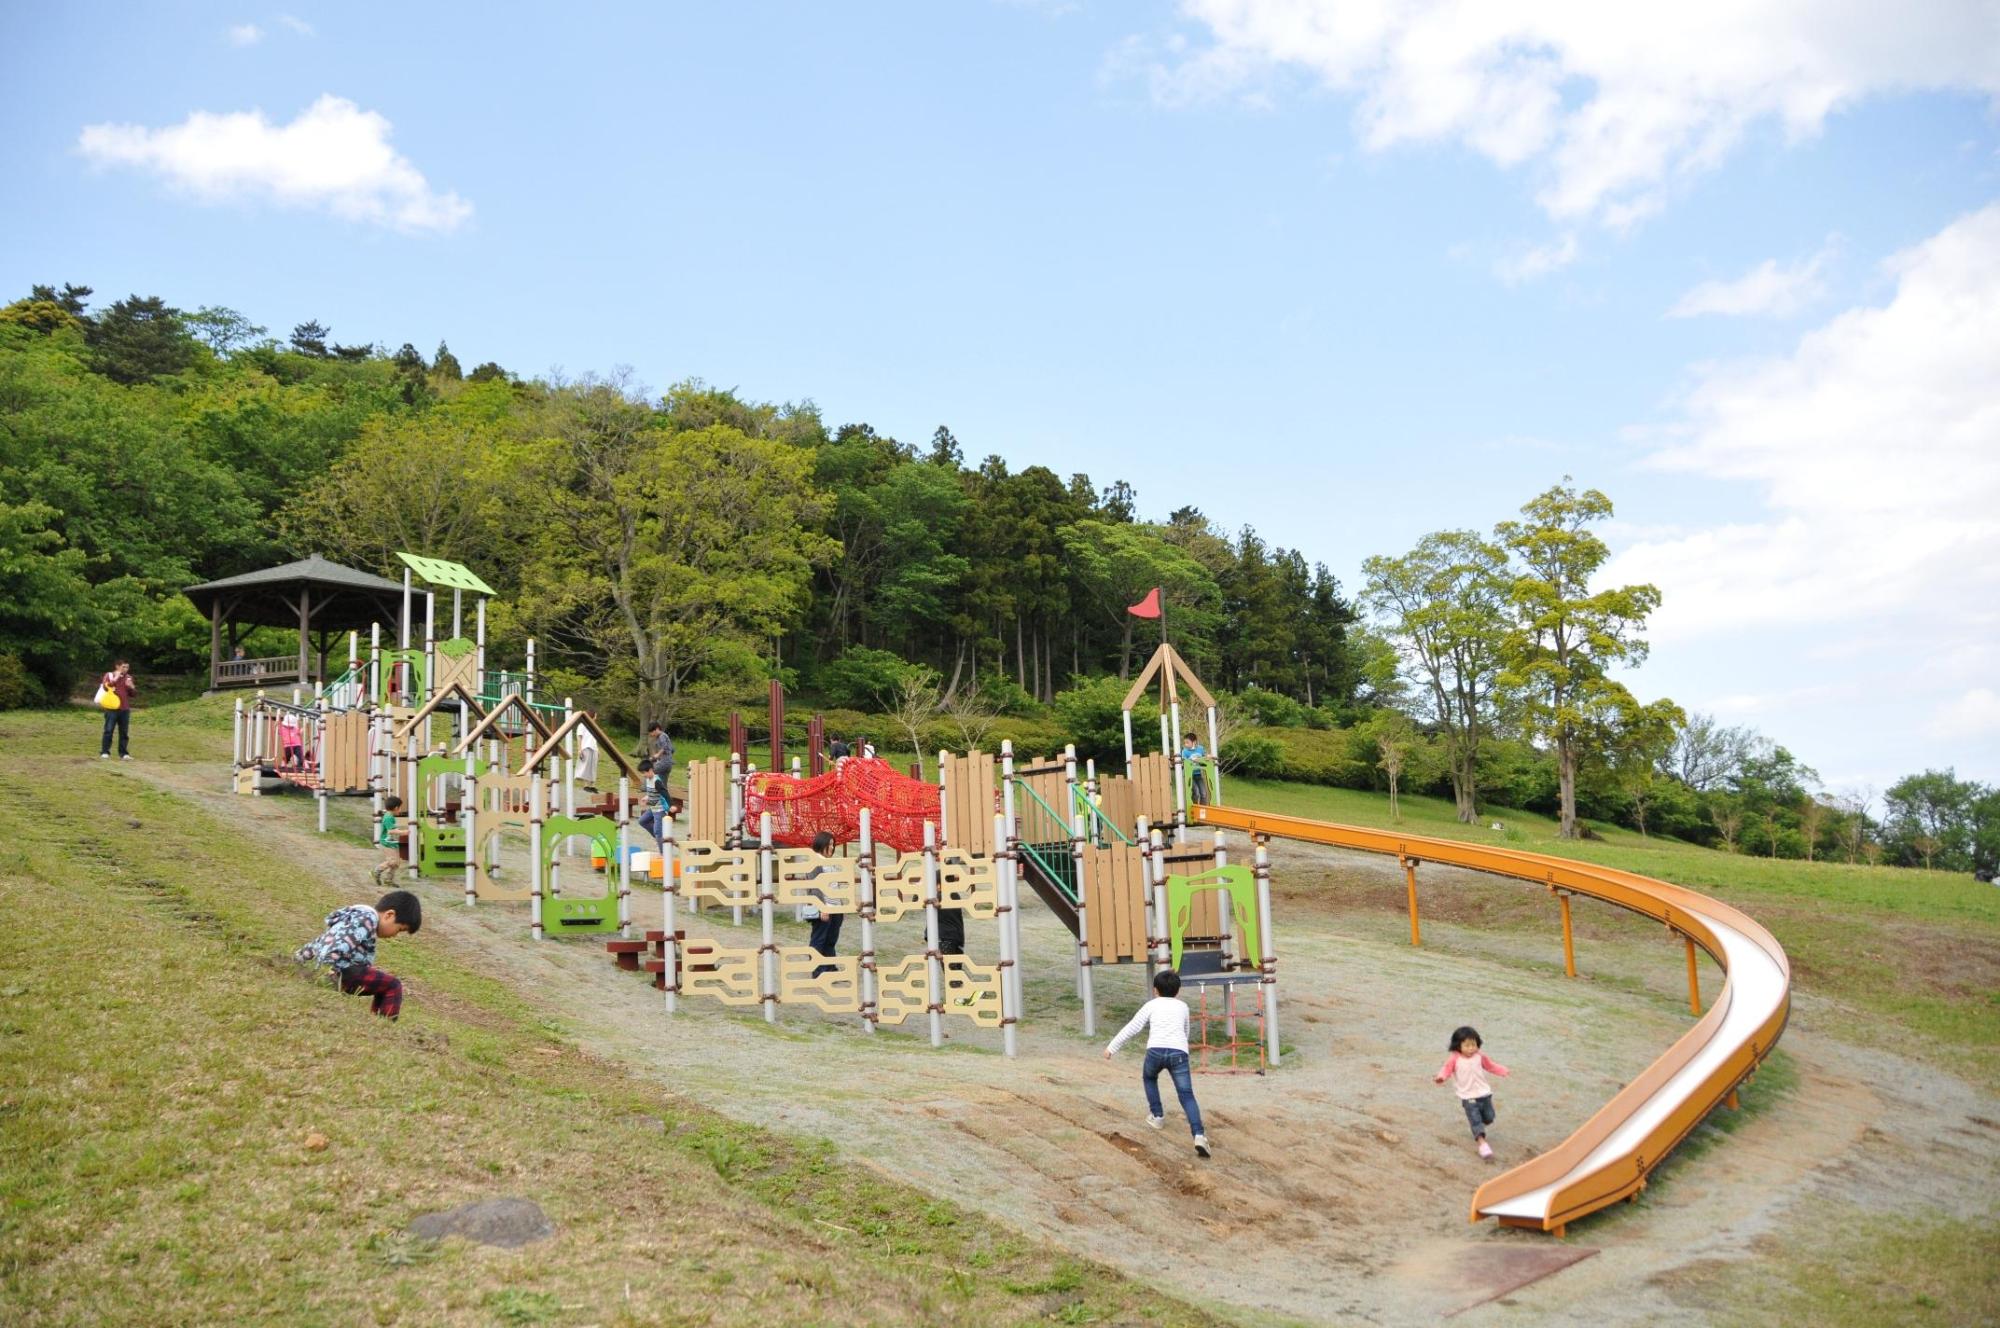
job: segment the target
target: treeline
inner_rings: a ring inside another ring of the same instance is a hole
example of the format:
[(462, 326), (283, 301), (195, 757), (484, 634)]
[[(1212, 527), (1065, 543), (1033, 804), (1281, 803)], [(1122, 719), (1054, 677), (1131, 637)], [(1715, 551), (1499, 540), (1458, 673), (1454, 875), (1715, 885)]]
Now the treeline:
[[(473, 565), (501, 592), (488, 624), (499, 658), (516, 657), (531, 634), (551, 683), (627, 719), (659, 717), (700, 730), (780, 676), (794, 693), (927, 742), (1013, 731), (1038, 739), (1062, 730), (1115, 755), (1119, 686), (1158, 640), (1125, 606), (1164, 586), (1174, 643), (1229, 704), (1224, 759), (1242, 771), (1455, 795), (1468, 819), (1488, 801), (1793, 856), (1839, 851), (1839, 808), (1816, 814), (1752, 762), (1706, 782), (1675, 768), (1673, 754), (1700, 732), (1670, 701), (1639, 702), (1608, 675), (1641, 659), (1651, 587), (1593, 588), (1604, 548), (1589, 529), (1611, 511), (1602, 495), (1557, 485), (1487, 536), (1448, 531), (1397, 559), (1370, 559), (1357, 603), (1325, 566), (1184, 506), (1148, 521), (1131, 483), (969, 457), (947, 427), (913, 445), (858, 422), (829, 427), (812, 403), (758, 404), (690, 380), (651, 398), (626, 379), (526, 380), (489, 361), (466, 372), (453, 352), (345, 344), (314, 320), (279, 339), (227, 308), (184, 310), (138, 295), (96, 309), (87, 286), (39, 287), (0, 310), (0, 553), (10, 590), (0, 609), (0, 705), (56, 702), (112, 652), (159, 671), (193, 670), (206, 657), (208, 630), (180, 589), (312, 553), (394, 576), (396, 549), (422, 550)], [(1979, 833), (1901, 835), (1886, 803), (1879, 819), (1861, 810), (1862, 843), (1890, 861), (1970, 861)]]

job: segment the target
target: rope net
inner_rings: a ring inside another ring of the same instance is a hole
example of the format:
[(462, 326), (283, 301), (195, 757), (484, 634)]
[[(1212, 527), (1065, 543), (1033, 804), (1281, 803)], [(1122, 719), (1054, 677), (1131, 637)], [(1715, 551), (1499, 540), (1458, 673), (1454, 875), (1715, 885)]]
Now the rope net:
[(922, 849), (924, 822), (941, 822), (941, 787), (899, 773), (885, 760), (848, 757), (820, 776), (799, 779), (777, 772), (759, 772), (745, 781), (745, 825), (754, 835), (764, 813), (771, 816), (773, 844), (791, 847), (810, 847), (817, 833), (830, 833), (837, 845), (859, 839), (861, 811), (870, 811), (874, 842), (905, 854)]

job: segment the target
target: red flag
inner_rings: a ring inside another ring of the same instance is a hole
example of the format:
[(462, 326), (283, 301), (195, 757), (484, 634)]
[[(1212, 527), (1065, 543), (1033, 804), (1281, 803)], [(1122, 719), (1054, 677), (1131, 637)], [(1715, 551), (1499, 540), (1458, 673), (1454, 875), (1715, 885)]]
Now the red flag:
[(1138, 603), (1128, 607), (1128, 613), (1136, 617), (1148, 619), (1160, 618), (1162, 612), (1161, 597), (1162, 592), (1160, 587), (1155, 587), (1147, 596)]

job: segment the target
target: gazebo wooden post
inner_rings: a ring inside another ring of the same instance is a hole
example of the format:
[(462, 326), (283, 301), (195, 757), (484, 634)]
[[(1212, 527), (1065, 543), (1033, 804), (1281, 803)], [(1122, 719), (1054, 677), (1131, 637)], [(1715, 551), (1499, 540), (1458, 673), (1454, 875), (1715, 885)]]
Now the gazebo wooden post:
[(307, 680), (310, 627), (309, 602), (309, 586), (301, 586), (299, 605), (299, 636), (298, 659), (299, 680), (302, 684)]
[(218, 594), (211, 602), (211, 650), (210, 691), (219, 688), (219, 667), (222, 655), (222, 629), (221, 598)]

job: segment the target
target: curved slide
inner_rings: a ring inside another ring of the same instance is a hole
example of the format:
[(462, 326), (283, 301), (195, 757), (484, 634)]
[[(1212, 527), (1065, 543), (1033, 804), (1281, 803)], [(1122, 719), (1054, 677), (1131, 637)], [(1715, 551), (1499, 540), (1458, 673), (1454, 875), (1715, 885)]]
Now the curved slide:
[(1726, 971), (1723, 989), (1705, 1016), (1559, 1146), (1484, 1183), (1473, 1195), (1470, 1217), (1563, 1233), (1568, 1223), (1642, 1190), (1648, 1174), (1714, 1107), (1728, 1099), (1777, 1043), (1789, 1015), (1789, 963), (1772, 934), (1740, 911), (1693, 891), (1633, 873), (1547, 855), (1237, 809), (1198, 805), (1189, 810), (1194, 822), (1208, 826), (1443, 864), (1525, 880), (1605, 901), (1658, 920), (1705, 950)]

